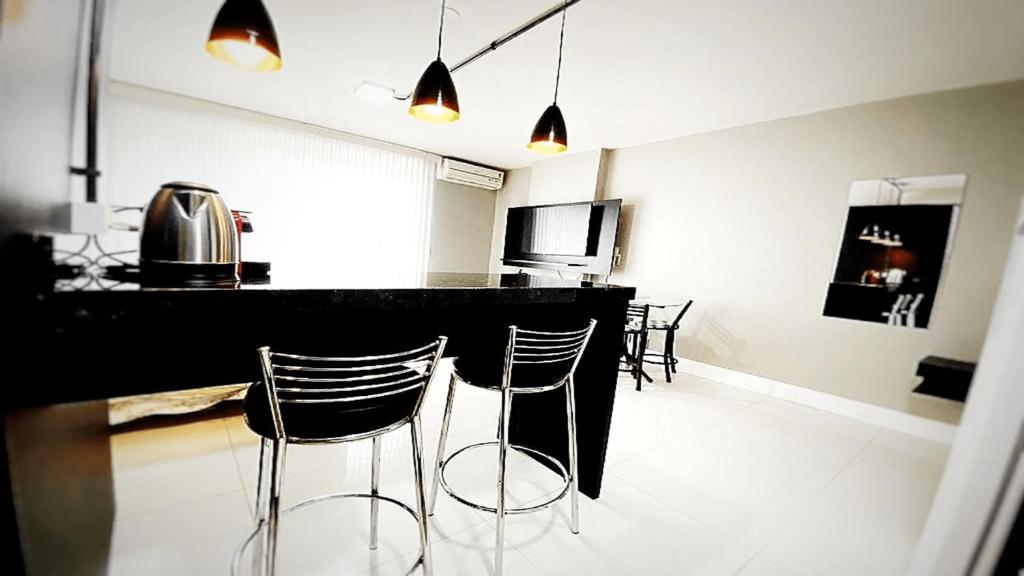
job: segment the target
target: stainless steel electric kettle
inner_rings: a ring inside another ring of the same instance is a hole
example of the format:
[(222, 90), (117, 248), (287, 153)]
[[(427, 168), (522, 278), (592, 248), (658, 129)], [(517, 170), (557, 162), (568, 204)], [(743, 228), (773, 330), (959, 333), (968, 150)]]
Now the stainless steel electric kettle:
[(162, 186), (145, 208), (140, 236), (140, 266), (144, 284), (167, 286), (230, 286), (237, 284), (238, 242), (237, 230), (231, 213), (217, 191), (205, 185), (189, 182), (170, 182)]

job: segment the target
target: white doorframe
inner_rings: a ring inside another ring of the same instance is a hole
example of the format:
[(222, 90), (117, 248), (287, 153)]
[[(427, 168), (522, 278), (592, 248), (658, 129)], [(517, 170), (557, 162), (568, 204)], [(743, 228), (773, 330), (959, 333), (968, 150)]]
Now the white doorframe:
[(1006, 501), (1015, 501), (1015, 495), (1006, 493), (1010, 477), (1017, 465), (1020, 454), (1018, 440), (1024, 427), (1024, 201), (1014, 232), (1014, 237), (978, 367), (975, 373), (962, 420), (939, 487), (908, 573), (922, 576), (943, 575), (960, 576), (973, 572), (982, 547), (1000, 544), (1007, 534), (999, 532), (1000, 522), (990, 531), (997, 513)]

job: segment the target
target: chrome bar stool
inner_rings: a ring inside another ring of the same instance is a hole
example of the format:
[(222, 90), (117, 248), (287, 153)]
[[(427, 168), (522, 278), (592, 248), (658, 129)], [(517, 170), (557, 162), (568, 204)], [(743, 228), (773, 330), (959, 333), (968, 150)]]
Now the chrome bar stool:
[[(528, 330), (510, 326), (500, 381), (472, 381), (460, 369), (460, 360), (456, 360), (455, 370), (450, 381), (435, 466), (428, 514), (433, 515), (439, 485), (455, 500), (470, 507), (496, 514), (496, 540), (494, 564), (494, 576), (502, 575), (505, 515), (534, 512), (548, 507), (569, 494), (571, 501), (571, 529), (574, 534), (579, 532), (574, 381), (574, 373), (597, 322), (592, 319), (587, 327), (576, 331), (558, 332)], [(512, 397), (516, 394), (529, 394), (551, 391), (564, 388), (566, 396), (569, 471), (554, 457), (526, 447), (509, 444), (509, 425)], [(460, 381), (467, 384), (501, 393), (501, 408), (497, 441), (483, 442), (463, 447), (445, 458), (445, 446), (452, 414), (456, 385)], [(541, 504), (513, 509), (506, 506), (506, 492), (507, 457), (509, 448), (549, 463), (556, 469), (564, 481), (564, 485), (557, 495)], [(455, 493), (445, 479), (445, 468), (459, 455), (468, 450), (495, 445), (499, 448), (497, 494), (496, 506), (492, 507), (475, 503)], [(530, 381), (532, 385), (521, 385), (521, 381)]]
[[(378, 542), (378, 508), (381, 501), (395, 505), (409, 513), (418, 522), (421, 553), (409, 572), (421, 565), (425, 576), (431, 576), (431, 560), (425, 498), (420, 409), (438, 361), (442, 357), (447, 339), (440, 337), (428, 345), (395, 353), (357, 357), (322, 357), (272, 352), (268, 346), (258, 349), (263, 375), (262, 381), (250, 386), (245, 401), (245, 418), (249, 427), (262, 437), (255, 509), (255, 529), (237, 550), (232, 563), (232, 574), (237, 574), (243, 554), (250, 545), (255, 545), (253, 573), (272, 576), (276, 573), (279, 517), (320, 502), (345, 498), (369, 499), (370, 503), (370, 549), (376, 549)], [(289, 444), (326, 444), (351, 442), (372, 438), (371, 488), (369, 493), (341, 493), (318, 496), (281, 510), (280, 503), (286, 449)], [(417, 512), (399, 500), (379, 494), (381, 437), (406, 425), (410, 425), (416, 493)]]

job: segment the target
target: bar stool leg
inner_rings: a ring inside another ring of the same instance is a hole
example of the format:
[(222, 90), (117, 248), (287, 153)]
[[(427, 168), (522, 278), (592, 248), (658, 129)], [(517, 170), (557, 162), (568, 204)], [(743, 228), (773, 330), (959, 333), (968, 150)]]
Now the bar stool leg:
[(511, 392), (507, 387), (502, 390), (501, 411), (501, 421), (499, 429), (499, 453), (497, 490), (496, 523), (495, 566), (494, 576), (502, 576), (503, 566), (503, 556), (506, 501), (505, 491), (509, 425), (511, 402)]
[(577, 468), (577, 445), (574, 388), (574, 378), (570, 376), (565, 387), (566, 395), (568, 438), (569, 474), (571, 506), (571, 531), (575, 534), (579, 534), (579, 518)]
[[(261, 437), (260, 446), (260, 451), (257, 480), (257, 488), (253, 510), (256, 527), (260, 530), (265, 530), (266, 510), (264, 503), (266, 499), (267, 479), (268, 448), (270, 440)], [(264, 548), (265, 532), (256, 537), (252, 554), (253, 567), (252, 572), (254, 576), (258, 576), (263, 573), (264, 561)]]
[(287, 443), (282, 439), (274, 439), (272, 445), (270, 484), (268, 504), (267, 537), (265, 552), (265, 575), (270, 576), (276, 576), (276, 552), (281, 492)]
[[(381, 436), (374, 436), (372, 440), (371, 484), (371, 494), (376, 497), (379, 493), (380, 473), (381, 441)], [(378, 546), (378, 541), (379, 531), (378, 527), (379, 513), (379, 501), (375, 498), (370, 498), (370, 541), (369, 546), (371, 550), (376, 550)]]
[(414, 473), (416, 486), (417, 517), (419, 525), (420, 540), (423, 553), (422, 572), (424, 576), (432, 576), (432, 560), (428, 530), (427, 507), (425, 495), (425, 488), (423, 464), (423, 444), (421, 422), (418, 415), (413, 418), (411, 425), (411, 437), (413, 452)]
[(444, 414), (443, 418), (436, 459), (433, 470), (433, 476), (429, 504), (429, 508), (428, 515), (433, 515), (436, 504), (437, 494), (439, 482), (440, 468), (443, 462), (444, 456), (444, 451), (453, 409), (456, 385), (456, 378), (452, 374), (450, 381)]

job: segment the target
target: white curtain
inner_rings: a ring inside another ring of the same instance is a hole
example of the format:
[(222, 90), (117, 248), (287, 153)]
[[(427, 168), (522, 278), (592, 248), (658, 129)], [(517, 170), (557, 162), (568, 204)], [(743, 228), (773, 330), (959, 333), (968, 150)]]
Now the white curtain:
[[(425, 273), (435, 166), (432, 158), (381, 146), (365, 145), (333, 137), (327, 132), (273, 119), (263, 122), (258, 116), (224, 113), (209, 105), (168, 104), (166, 96), (156, 101), (112, 95), (106, 99), (106, 151), (103, 195), (106, 202), (117, 205), (144, 205), (162, 183), (174, 180), (197, 181), (218, 189), (230, 209), (251, 211), (254, 233), (243, 235), (242, 259), (271, 261), (273, 284), (280, 287), (396, 287), (416, 285)], [(110, 242), (113, 247), (129, 247), (138, 240), (124, 233)]]

